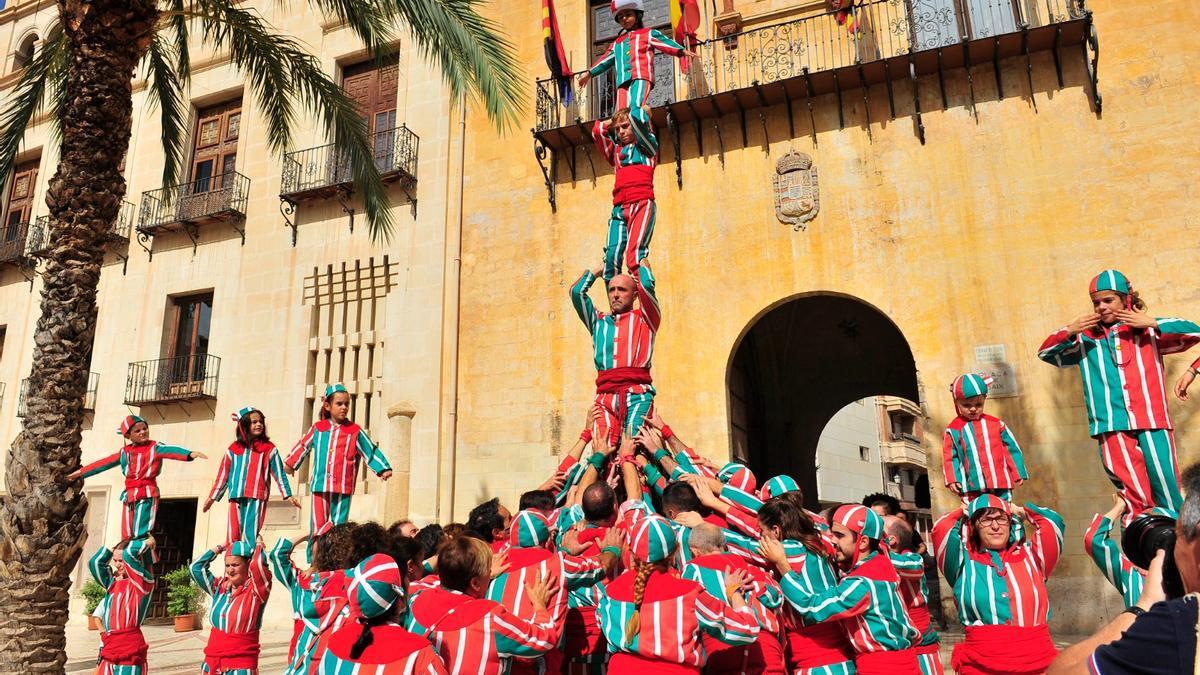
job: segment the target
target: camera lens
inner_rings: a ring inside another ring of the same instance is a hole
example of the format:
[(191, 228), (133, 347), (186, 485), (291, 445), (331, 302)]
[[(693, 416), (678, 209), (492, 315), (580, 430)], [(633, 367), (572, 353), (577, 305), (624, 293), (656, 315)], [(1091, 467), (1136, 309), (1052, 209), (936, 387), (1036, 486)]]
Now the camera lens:
[(1122, 537), (1122, 548), (1126, 557), (1136, 566), (1144, 570), (1148, 569), (1151, 562), (1161, 549), (1166, 552), (1163, 570), (1163, 589), (1169, 598), (1182, 597), (1184, 593), (1182, 582), (1174, 561), (1173, 551), (1176, 538), (1175, 519), (1159, 514), (1144, 514), (1134, 519), (1125, 530)]

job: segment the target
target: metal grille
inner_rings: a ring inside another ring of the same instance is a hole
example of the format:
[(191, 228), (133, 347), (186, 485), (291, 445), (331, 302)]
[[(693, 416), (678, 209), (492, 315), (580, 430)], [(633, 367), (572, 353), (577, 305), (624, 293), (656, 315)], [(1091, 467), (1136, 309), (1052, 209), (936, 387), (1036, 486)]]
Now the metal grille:
[[(94, 411), (95, 407), (98, 389), (98, 373), (89, 372), (88, 384), (83, 401), (83, 409), (88, 412)], [(16, 416), (23, 419), (27, 413), (26, 399), (28, 394), (29, 378), (25, 378), (20, 382)]]
[[(281, 195), (289, 196), (347, 185), (353, 181), (353, 172), (345, 153), (337, 149), (334, 143), (284, 154)], [(399, 175), (412, 181), (416, 181), (419, 137), (404, 125), (372, 134), (370, 140), (375, 167), (385, 179)]]
[(214, 218), (244, 217), (247, 205), (250, 181), (246, 176), (233, 171), (181, 184), (144, 192), (141, 207), (138, 229), (151, 234), (157, 231), (173, 229), (173, 226)]
[(216, 398), (220, 365), (220, 358), (210, 354), (198, 354), (129, 363), (124, 403), (128, 405), (140, 405), (160, 402)]

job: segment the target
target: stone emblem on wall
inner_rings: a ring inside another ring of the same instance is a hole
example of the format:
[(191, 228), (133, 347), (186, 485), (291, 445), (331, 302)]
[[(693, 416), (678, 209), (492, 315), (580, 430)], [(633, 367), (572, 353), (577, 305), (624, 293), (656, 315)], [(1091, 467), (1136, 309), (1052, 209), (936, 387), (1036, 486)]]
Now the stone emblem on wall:
[(808, 154), (798, 152), (793, 149), (778, 160), (773, 181), (776, 215), (781, 222), (791, 225), (797, 231), (805, 229), (807, 223), (817, 216), (820, 205), (819, 194), (818, 171), (812, 164), (812, 159)]

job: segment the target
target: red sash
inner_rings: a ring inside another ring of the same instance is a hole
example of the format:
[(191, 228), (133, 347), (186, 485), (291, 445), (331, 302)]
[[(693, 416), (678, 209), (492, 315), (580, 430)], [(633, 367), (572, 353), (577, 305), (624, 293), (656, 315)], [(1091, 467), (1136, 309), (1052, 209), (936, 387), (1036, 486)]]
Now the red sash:
[(1032, 626), (987, 625), (966, 627), (966, 640), (954, 647), (951, 665), (959, 675), (1028, 675), (1043, 673), (1058, 653), (1049, 635), (1048, 625)]
[(841, 621), (833, 621), (787, 630), (785, 636), (789, 667), (793, 670), (815, 668), (854, 660), (854, 655), (847, 637), (844, 626)]
[(255, 631), (247, 633), (232, 633), (213, 628), (204, 651), (206, 664), (210, 673), (220, 673), (226, 670), (241, 669), (257, 669), (260, 649), (259, 632)]
[(654, 168), (646, 165), (631, 165), (615, 168), (615, 179), (613, 191), (613, 205), (621, 205), (646, 200), (655, 200), (653, 181), (654, 177)]
[(855, 657), (855, 667), (858, 675), (921, 675), (917, 652), (914, 648), (900, 650), (857, 653)]
[(115, 665), (145, 666), (148, 648), (140, 627), (131, 628), (102, 633), (102, 646), (99, 653), (100, 660)]
[(931, 619), (927, 604), (923, 604), (917, 607), (908, 607), (906, 608), (911, 621), (923, 637), (930, 629)]
[(567, 609), (565, 625), (563, 631), (565, 638), (562, 650), (567, 659), (574, 659), (595, 655), (601, 656), (605, 653), (607, 642), (598, 624), (596, 617), (596, 607), (582, 606)]
[(128, 493), (140, 488), (148, 488), (157, 487), (156, 483), (156, 479), (150, 478), (126, 478), (124, 482), (124, 488), (127, 494)]
[(657, 675), (693, 675), (700, 673), (700, 669), (694, 666), (645, 657), (635, 654), (624, 652), (620, 652), (610, 655), (607, 672), (616, 674)]
[(596, 381), (596, 392), (602, 394), (623, 394), (633, 387), (639, 385), (648, 385), (652, 383), (652, 379), (649, 368), (635, 367), (618, 367), (599, 372)]
[(747, 675), (787, 675), (788, 671), (785, 662), (783, 647), (776, 636), (765, 631), (761, 631), (756, 641), (749, 645), (729, 645), (706, 633), (701, 636), (708, 657), (705, 667), (706, 671), (712, 673), (743, 673)]

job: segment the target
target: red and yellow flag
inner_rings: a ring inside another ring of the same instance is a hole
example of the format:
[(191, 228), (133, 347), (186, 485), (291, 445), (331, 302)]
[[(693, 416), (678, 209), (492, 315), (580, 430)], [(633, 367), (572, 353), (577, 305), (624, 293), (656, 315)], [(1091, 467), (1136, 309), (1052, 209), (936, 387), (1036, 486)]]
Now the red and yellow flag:
[[(689, 50), (694, 49), (698, 42), (697, 33), (701, 20), (700, 12), (697, 0), (670, 0), (670, 13), (674, 40)], [(687, 72), (690, 60), (685, 56), (681, 61), (681, 71)]]
[(544, 41), (544, 49), (546, 62), (552, 76), (558, 87), (562, 104), (566, 105), (571, 101), (572, 95), (571, 79), (573, 74), (568, 64), (561, 38), (554, 7), (553, 0), (542, 0), (542, 26)]

